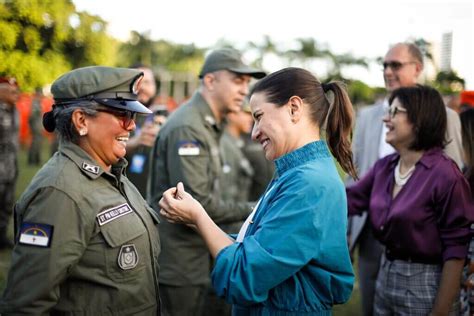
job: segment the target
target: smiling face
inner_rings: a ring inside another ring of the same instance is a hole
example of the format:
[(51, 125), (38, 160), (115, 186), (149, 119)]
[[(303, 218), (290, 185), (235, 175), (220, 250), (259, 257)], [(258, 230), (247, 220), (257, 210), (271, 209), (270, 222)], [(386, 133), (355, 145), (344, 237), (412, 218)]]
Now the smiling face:
[[(386, 89), (391, 92), (398, 88), (412, 86), (416, 85), (418, 78), (422, 71), (423, 67), (411, 54), (407, 45), (403, 44), (397, 44), (388, 51), (384, 59), (384, 64), (390, 65), (383, 70), (383, 73)], [(393, 66), (397, 64), (397, 67)]]
[[(128, 127), (124, 123), (124, 118), (119, 117), (109, 112), (97, 112), (96, 116), (84, 116), (84, 125), (87, 130), (87, 135), (80, 137), (79, 146), (87, 152), (100, 166), (106, 170), (109, 170), (111, 166), (119, 161), (119, 159), (124, 157), (126, 153), (126, 144), (129, 138), (130, 132), (134, 130), (136, 126), (133, 120)], [(80, 126), (77, 130), (81, 130)]]
[[(403, 105), (399, 102), (398, 98), (395, 98), (392, 103), (390, 107), (391, 112), (394, 113), (393, 117), (387, 113), (383, 119), (388, 130), (385, 137), (386, 142), (394, 147), (398, 152), (402, 149), (409, 149), (415, 138), (414, 129), (414, 125), (408, 120), (408, 116), (406, 110)], [(397, 111), (394, 111), (396, 107)]]
[(247, 94), (249, 91), (249, 85), (251, 78), (249, 75), (238, 74), (225, 70), (221, 70), (205, 75), (208, 76), (213, 76), (209, 87), (212, 92), (212, 97), (214, 102), (218, 108), (218, 110), (222, 117), (231, 112), (239, 112)]
[(268, 102), (264, 93), (254, 93), (251, 98), (250, 103), (255, 123), (252, 132), (252, 139), (259, 142), (262, 146), (267, 160), (274, 160), (292, 151), (297, 148), (294, 139), (290, 136), (294, 134), (292, 124), (289, 106), (285, 105), (278, 107), (274, 104)]

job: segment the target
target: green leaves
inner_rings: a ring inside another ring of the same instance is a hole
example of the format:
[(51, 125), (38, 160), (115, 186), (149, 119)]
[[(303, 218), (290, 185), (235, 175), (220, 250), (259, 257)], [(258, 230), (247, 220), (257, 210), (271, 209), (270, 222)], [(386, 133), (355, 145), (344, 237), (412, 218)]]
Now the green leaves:
[(106, 22), (99, 17), (83, 12), (77, 12), (71, 0), (5, 0), (0, 2), (0, 65), (0, 74), (11, 75), (17, 78), (23, 91), (32, 91), (36, 88), (50, 84), (61, 74), (73, 68), (90, 65), (115, 65), (118, 43), (106, 33)]

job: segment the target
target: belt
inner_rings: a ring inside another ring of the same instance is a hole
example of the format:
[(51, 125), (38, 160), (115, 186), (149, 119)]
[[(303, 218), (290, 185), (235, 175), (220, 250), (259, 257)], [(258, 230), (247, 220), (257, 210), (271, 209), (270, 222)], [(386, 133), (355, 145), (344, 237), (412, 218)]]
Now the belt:
[(390, 261), (398, 260), (405, 261), (411, 263), (417, 263), (428, 264), (437, 265), (442, 264), (442, 262), (441, 258), (437, 259), (438, 258), (428, 258), (424, 257), (412, 256), (410, 255), (397, 253), (386, 248), (385, 253), (385, 257)]

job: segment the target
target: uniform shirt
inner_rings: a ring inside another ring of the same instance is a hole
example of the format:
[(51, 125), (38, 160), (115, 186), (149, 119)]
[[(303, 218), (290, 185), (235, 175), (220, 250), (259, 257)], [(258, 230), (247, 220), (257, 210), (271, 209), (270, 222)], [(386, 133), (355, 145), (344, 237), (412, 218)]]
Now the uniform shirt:
[[(147, 195), (150, 204), (158, 213), (159, 209), (158, 203), (164, 191), (182, 181), (187, 192), (200, 202), (209, 215), (217, 224), (230, 223), (243, 220), (250, 213), (252, 204), (243, 202), (223, 201), (219, 181), (222, 170), (222, 164), (219, 148), (219, 140), (222, 130), (221, 125), (216, 123), (210, 107), (197, 91), (190, 100), (173, 112), (161, 129), (152, 152), (150, 182), (150, 191)], [(209, 284), (210, 254), (202, 238), (192, 229), (184, 225), (178, 225), (162, 221), (160, 228), (160, 235), (163, 246), (163, 250), (160, 256), (160, 264), (161, 270), (160, 283), (176, 286)]]
[(223, 159), (222, 175), (220, 181), (223, 200), (248, 201), (254, 170), (247, 159), (242, 152), (242, 148), (244, 147), (244, 140), (240, 138), (236, 138), (225, 130), (220, 140), (220, 147)]
[(221, 250), (216, 259), (216, 264), (212, 274), (212, 281), (217, 294), (233, 304), (233, 315), (330, 315), (333, 304), (342, 304), (350, 297), (354, 279), (346, 240), (347, 218), (347, 207), (344, 187), (325, 142), (318, 140), (281, 157), (276, 160), (276, 175), (259, 204), (242, 242), (237, 242)]
[(158, 262), (160, 247), (157, 226), (158, 221), (137, 190), (123, 174), (126, 160), (113, 167), (110, 173), (103, 170), (77, 145), (68, 143), (60, 145), (59, 151), (40, 170), (15, 206), (15, 228), (16, 244), (13, 250), (11, 266), (5, 291), (0, 301), (0, 314), (7, 315), (15, 313), (40, 315), (62, 313), (70, 315), (109, 315), (113, 314), (140, 315), (159, 315)]
[[(247, 159), (242, 152), (244, 141), (242, 138), (236, 138), (227, 131), (224, 131), (220, 140), (220, 148), (223, 162), (222, 171), (220, 179), (220, 185), (223, 200), (239, 202), (240, 201), (249, 201), (249, 198), (254, 170)], [(238, 233), (243, 221), (237, 221), (232, 223), (220, 225), (221, 229), (230, 234)]]
[(470, 195), (468, 184), (454, 162), (442, 153), (440, 147), (425, 152), (422, 157), (417, 163), (414, 172), (395, 198), (392, 198), (394, 183), (394, 170), (399, 159), (399, 154), (393, 154), (379, 160), (363, 179), (347, 189), (348, 202), (350, 215), (359, 214), (363, 211), (368, 209), (370, 221), (376, 238), (384, 244), (393, 257), (406, 258), (411, 258), (415, 261), (437, 263), (454, 258), (465, 258), (467, 253), (467, 247), (470, 237), (469, 228), (474, 216), (474, 203)]
[(14, 107), (13, 108), (9, 105), (0, 101), (0, 183), (10, 183), (15, 181), (18, 173), (17, 162), (18, 140), (18, 121)]

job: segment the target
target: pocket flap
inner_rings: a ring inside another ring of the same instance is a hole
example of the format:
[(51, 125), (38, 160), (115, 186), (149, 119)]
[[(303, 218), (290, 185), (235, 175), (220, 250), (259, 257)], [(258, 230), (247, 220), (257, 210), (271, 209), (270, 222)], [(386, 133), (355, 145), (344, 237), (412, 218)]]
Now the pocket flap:
[(105, 240), (110, 247), (117, 247), (122, 245), (132, 240), (145, 233), (146, 229), (140, 218), (134, 213), (130, 213), (106, 224), (101, 227), (101, 232)]

